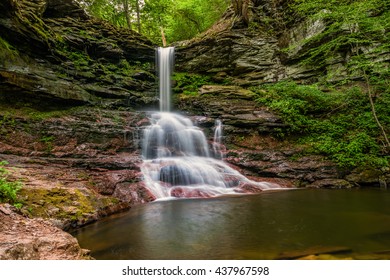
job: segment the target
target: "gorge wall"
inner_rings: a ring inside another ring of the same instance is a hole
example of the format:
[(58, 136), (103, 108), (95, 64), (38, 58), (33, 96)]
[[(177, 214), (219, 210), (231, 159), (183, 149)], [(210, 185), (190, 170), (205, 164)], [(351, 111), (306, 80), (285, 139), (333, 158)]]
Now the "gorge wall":
[[(243, 16), (233, 8), (228, 9), (220, 21), (207, 31), (196, 38), (176, 44), (178, 49), (177, 62), (177, 71), (205, 74), (213, 76), (217, 79), (229, 79), (232, 84), (246, 87), (286, 80), (291, 80), (308, 84), (318, 82), (336, 82), (348, 78), (358, 80), (362, 78), (348, 69), (348, 64), (355, 51), (353, 44), (343, 47), (329, 57), (320, 68), (316, 65), (306, 65), (301, 62), (307, 58), (307, 51), (326, 41), (327, 37), (321, 42), (311, 42), (310, 39), (320, 34), (326, 34), (329, 22), (321, 17), (313, 18), (304, 18), (289, 7), (295, 2), (288, 0), (256, 0), (244, 1), (238, 0), (232, 2), (243, 3), (250, 3), (246, 10), (246, 17)], [(390, 64), (390, 52), (385, 50), (374, 52), (374, 46), (364, 46), (360, 51), (365, 55), (385, 67)], [(357, 31), (345, 25), (340, 32), (347, 34), (352, 34)]]
[[(206, 128), (212, 126), (212, 120), (218, 118), (224, 123), (226, 132), (225, 142), (229, 148), (226, 160), (243, 168), (250, 175), (287, 179), (296, 186), (340, 188), (358, 186), (379, 186), (386, 187), (390, 182), (389, 170), (378, 170), (367, 168), (355, 169), (341, 168), (323, 156), (318, 155), (302, 156), (307, 147), (294, 144), (294, 135), (280, 139), (277, 134), (284, 131), (287, 127), (274, 112), (258, 104), (251, 87), (283, 81), (294, 81), (299, 84), (311, 84), (319, 82), (333, 84), (341, 81), (358, 82), (365, 81), (362, 75), (349, 68), (354, 49), (353, 45), (345, 46), (327, 58), (321, 66), (301, 63), (307, 56), (308, 51), (317, 46), (310, 39), (327, 31), (328, 22), (320, 18), (314, 19), (303, 18), (295, 14), (288, 6), (294, 1), (284, 0), (263, 0), (241, 1), (232, 1), (242, 5), (251, 2), (245, 11), (236, 6), (228, 9), (220, 21), (207, 31), (193, 39), (177, 43), (176, 71), (186, 73), (196, 73), (209, 79), (195, 93), (178, 95), (177, 105), (182, 111), (204, 117), (200, 123)], [(360, 52), (385, 69), (390, 65), (390, 52), (385, 50), (374, 52), (372, 45), (363, 47)], [(356, 32), (346, 26), (340, 31), (345, 34)]]
[[(139, 168), (141, 160), (138, 142), (140, 128), (147, 123), (144, 113), (134, 111), (138, 108), (155, 107), (158, 102), (155, 87), (154, 60), (154, 47), (150, 41), (134, 32), (116, 28), (107, 23), (92, 18), (85, 13), (75, 1), (37, 0), (32, 1), (0, 0), (0, 35), (0, 160), (10, 163), (4, 167), (10, 171), (7, 180), (19, 181), (24, 185), (18, 196), (24, 207), (18, 210), (5, 206), (1, 210), (0, 234), (10, 237), (10, 230), (21, 241), (13, 246), (0, 243), (0, 259), (61, 259), (88, 258), (87, 254), (80, 249), (76, 241), (64, 233), (63, 237), (57, 227), (66, 230), (89, 223), (113, 213), (127, 209), (132, 205), (153, 199), (143, 185)], [(43, 233), (35, 238), (26, 238), (32, 229)], [(45, 245), (54, 247), (52, 254), (43, 253)], [(19, 227), (11, 227), (9, 222), (17, 219)], [(44, 219), (49, 222), (42, 224), (29, 218)]]

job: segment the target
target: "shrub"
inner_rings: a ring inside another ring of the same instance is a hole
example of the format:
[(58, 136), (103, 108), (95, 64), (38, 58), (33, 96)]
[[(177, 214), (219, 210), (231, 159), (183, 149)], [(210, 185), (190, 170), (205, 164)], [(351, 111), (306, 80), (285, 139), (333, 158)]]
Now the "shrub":
[[(358, 87), (352, 87), (343, 92), (333, 90), (325, 92), (321, 90), (316, 86), (299, 85), (292, 82), (283, 82), (259, 87), (253, 89), (257, 94), (257, 101), (277, 112), (289, 127), (284, 134), (298, 136), (298, 142), (307, 146), (308, 152), (326, 155), (342, 167), (352, 167), (369, 165), (376, 167), (389, 166), (389, 158), (383, 147), (380, 131), (372, 115), (368, 96)], [(390, 126), (390, 109), (388, 105), (390, 101), (388, 94), (383, 94), (376, 97), (376, 104), (378, 117), (387, 128)]]
[(177, 93), (182, 93), (188, 95), (195, 95), (197, 94), (200, 87), (206, 84), (210, 83), (211, 80), (209, 76), (200, 75), (196, 74), (182, 73), (174, 73), (173, 79), (175, 82), (174, 92)]
[(0, 163), (0, 203), (8, 203), (12, 204), (16, 207), (19, 208), (22, 206), (17, 197), (17, 194), (21, 187), (22, 186), (20, 182), (13, 182), (8, 180), (9, 171), (2, 167), (1, 166), (6, 166), (4, 165), (9, 164), (5, 161), (1, 161)]

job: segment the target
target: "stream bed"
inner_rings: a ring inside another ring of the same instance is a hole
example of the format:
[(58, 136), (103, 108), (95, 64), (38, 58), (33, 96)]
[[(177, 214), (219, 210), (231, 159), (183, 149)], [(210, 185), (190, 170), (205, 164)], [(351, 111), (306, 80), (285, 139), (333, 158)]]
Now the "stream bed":
[(229, 196), (207, 199), (178, 199), (159, 201), (133, 207), (130, 211), (111, 216), (73, 232), (82, 247), (91, 250), (91, 255), (97, 259), (113, 260), (134, 259), (273, 259), (298, 257), (297, 252), (307, 255), (311, 252), (327, 252), (326, 248), (342, 248), (343, 253), (339, 257), (363, 259), (388, 259), (390, 255), (390, 191), (375, 189), (329, 190), (319, 189), (297, 189), (299, 190), (267, 191), (256, 195)]

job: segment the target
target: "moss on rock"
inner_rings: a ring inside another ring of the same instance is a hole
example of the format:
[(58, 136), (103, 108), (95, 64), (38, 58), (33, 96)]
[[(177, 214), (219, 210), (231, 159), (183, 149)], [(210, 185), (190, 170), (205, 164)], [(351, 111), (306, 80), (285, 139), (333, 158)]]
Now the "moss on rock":
[(106, 197), (95, 194), (90, 190), (86, 189), (69, 189), (58, 187), (48, 189), (24, 188), (21, 190), (19, 195), (24, 204), (22, 211), (30, 217), (38, 217), (52, 220), (54, 223), (63, 228), (67, 228), (71, 227), (80, 226), (91, 222), (97, 220), (100, 215), (109, 208), (114, 206), (119, 203), (118, 199), (111, 197)]

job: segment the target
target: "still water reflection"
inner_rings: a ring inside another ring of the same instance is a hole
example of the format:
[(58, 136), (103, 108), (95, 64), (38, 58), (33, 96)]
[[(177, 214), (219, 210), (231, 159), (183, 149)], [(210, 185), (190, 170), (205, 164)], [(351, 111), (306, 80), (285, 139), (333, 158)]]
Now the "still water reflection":
[(390, 250), (390, 192), (377, 190), (291, 190), (236, 197), (223, 197), (212, 199), (196, 199), (161, 201), (135, 207), (128, 212), (113, 216), (74, 232), (82, 247), (92, 250), (92, 256), (98, 259), (273, 259), (283, 252), (294, 250), (303, 250), (315, 246), (345, 246), (352, 249), (354, 253), (362, 254)]

